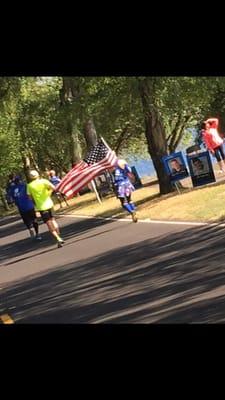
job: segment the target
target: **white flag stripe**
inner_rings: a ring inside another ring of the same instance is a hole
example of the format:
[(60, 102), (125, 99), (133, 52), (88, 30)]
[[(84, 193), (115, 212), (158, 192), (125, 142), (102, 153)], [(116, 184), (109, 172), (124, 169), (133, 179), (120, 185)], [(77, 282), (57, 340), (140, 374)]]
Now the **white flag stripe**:
[[(74, 182), (73, 183), (69, 192), (72, 191), (74, 195), (75, 194), (78, 192), (85, 186), (101, 172), (108, 167), (103, 167), (98, 171), (96, 171), (83, 178), (83, 179), (78, 182), (80, 183)], [(67, 190), (65, 194), (68, 195), (68, 191)]]
[(72, 195), (72, 194), (76, 194), (81, 188), (85, 186), (95, 177), (101, 172), (115, 165), (117, 158), (115, 154), (115, 152), (109, 151), (106, 157), (98, 163), (90, 165), (85, 168), (79, 173), (75, 172), (70, 178), (70, 180), (66, 186), (61, 191), (68, 197)]
[(91, 171), (85, 171), (78, 176), (74, 178), (71, 182), (63, 191), (64, 195), (65, 194), (72, 189), (75, 192), (79, 192), (80, 189), (85, 186), (95, 177), (101, 172), (108, 168), (112, 167), (112, 165), (111, 163), (107, 163), (107, 164), (98, 167), (98, 168)]
[(78, 164), (73, 167), (71, 171), (69, 171), (59, 184), (57, 187), (57, 189), (60, 188), (60, 189), (64, 187), (67, 182), (68, 182), (70, 178), (74, 173), (76, 171), (81, 171), (86, 165), (86, 164), (82, 159)]
[(66, 178), (59, 186), (56, 187), (57, 191), (63, 191), (66, 186), (71, 180), (76, 173), (79, 174), (80, 174), (82, 170), (80, 167), (75, 174), (75, 171), (67, 177)]
[[(82, 187), (86, 186), (87, 184), (88, 183), (101, 172), (108, 168), (113, 167), (111, 166), (115, 164), (116, 158), (113, 164), (112, 163), (112, 162), (114, 159), (113, 157), (111, 161), (111, 162), (105, 162), (105, 164), (103, 164), (96, 169), (96, 168), (87, 174), (82, 174), (82, 177), (79, 177), (79, 181), (75, 180), (73, 182), (70, 189), (75, 193), (79, 191)], [(66, 191), (65, 194), (67, 193)]]
[(60, 183), (56, 186), (56, 190), (57, 190), (61, 191), (69, 181), (71, 177), (74, 173), (76, 171), (80, 171), (87, 165), (82, 159), (78, 164), (73, 167), (64, 177)]
[[(82, 160), (76, 165), (71, 169), (58, 185), (55, 189), (62, 192), (69, 183), (74, 179), (74, 175), (77, 174), (88, 167), (89, 166), (95, 164), (97, 164), (104, 159), (108, 153), (108, 152), (112, 152), (112, 151), (102, 138), (101, 139), (98, 144), (91, 149), (86, 158), (86, 159)], [(105, 149), (108, 151), (104, 154)], [(101, 157), (101, 153), (102, 155), (102, 160)]]
[[(99, 170), (101, 171), (108, 168), (112, 167), (112, 163), (114, 165), (117, 158), (114, 152), (114, 154), (110, 152), (107, 155), (101, 162), (88, 166), (81, 171), (75, 171), (70, 178), (68, 182), (61, 191), (65, 194), (67, 190), (69, 190), (74, 183), (78, 184), (80, 180), (82, 180), (91, 173), (98, 174)], [(110, 165), (106, 166), (105, 165), (106, 163)], [(113, 161), (114, 159), (115, 157), (115, 161)]]
[(60, 189), (64, 187), (66, 183), (69, 179), (75, 169), (79, 169), (80, 167), (80, 161), (79, 164), (78, 164), (69, 171), (63, 178), (60, 183), (56, 186), (56, 190), (62, 190)]
[[(77, 183), (86, 176), (92, 173), (94, 173), (94, 174), (107, 168), (108, 166), (108, 168), (112, 167), (112, 163), (114, 165), (117, 158), (116, 158), (114, 154), (107, 154), (107, 155), (101, 162), (97, 164), (93, 164), (83, 170), (82, 173), (77, 176), (78, 175), (77, 173), (75, 177), (74, 175), (74, 179), (77, 178), (76, 181)], [(73, 179), (73, 183), (74, 185), (74, 181)], [(108, 159), (109, 157), (109, 161)], [(114, 159), (115, 157), (115, 161)]]

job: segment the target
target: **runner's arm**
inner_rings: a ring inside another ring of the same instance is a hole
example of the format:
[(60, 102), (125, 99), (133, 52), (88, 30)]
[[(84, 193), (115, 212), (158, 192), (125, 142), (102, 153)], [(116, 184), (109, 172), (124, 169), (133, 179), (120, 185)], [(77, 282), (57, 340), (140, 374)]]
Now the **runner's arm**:
[(219, 124), (219, 120), (216, 118), (210, 118), (206, 120), (205, 123), (213, 123), (215, 128), (217, 129)]
[(32, 200), (35, 205), (35, 203), (34, 199), (29, 189), (29, 188), (28, 184), (26, 187), (26, 191), (27, 195), (28, 196), (30, 200)]
[(56, 191), (56, 188), (51, 182), (46, 179), (45, 182), (46, 187), (48, 188), (51, 193)]

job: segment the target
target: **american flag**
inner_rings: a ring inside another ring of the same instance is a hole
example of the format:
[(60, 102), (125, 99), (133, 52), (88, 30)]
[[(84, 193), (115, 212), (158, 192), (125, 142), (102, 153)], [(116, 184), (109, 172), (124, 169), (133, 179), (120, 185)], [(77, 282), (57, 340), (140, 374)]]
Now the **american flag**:
[(76, 194), (92, 180), (103, 171), (112, 167), (115, 166), (117, 159), (115, 152), (113, 151), (104, 144), (102, 140), (99, 140), (98, 144), (92, 147), (84, 160), (82, 160), (71, 169), (65, 176), (60, 183), (56, 186), (56, 190), (67, 196), (67, 198), (71, 198)]

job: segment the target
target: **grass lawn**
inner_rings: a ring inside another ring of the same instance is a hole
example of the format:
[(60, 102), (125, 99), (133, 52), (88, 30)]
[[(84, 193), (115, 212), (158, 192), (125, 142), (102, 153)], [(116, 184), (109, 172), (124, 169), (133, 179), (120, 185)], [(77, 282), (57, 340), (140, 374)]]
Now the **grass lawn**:
[[(193, 189), (190, 184), (179, 194), (176, 192), (163, 196), (159, 196), (159, 191), (158, 184), (151, 184), (135, 191), (132, 197), (137, 206), (137, 215), (139, 219), (166, 220), (184, 221), (217, 222), (225, 220), (225, 176), (219, 182), (206, 186)], [(114, 195), (103, 198), (102, 204), (99, 204), (93, 193), (89, 193), (74, 198), (69, 201), (70, 206), (59, 209), (58, 205), (55, 206), (56, 213), (82, 215), (108, 217), (114, 216), (119, 218), (130, 217), (122, 208), (118, 199)], [(7, 213), (0, 209), (0, 216), (16, 213), (16, 208)]]
[[(158, 185), (144, 187), (135, 191), (132, 197), (137, 206), (137, 215), (139, 219), (166, 220), (189, 221), (209, 222), (222, 221), (225, 217), (225, 180), (219, 183), (193, 189), (184, 189), (181, 194), (173, 193), (163, 196), (159, 196), (158, 189)], [(116, 217), (126, 217), (127, 213), (121, 208), (119, 200), (114, 197), (110, 197), (104, 198), (102, 204), (98, 203), (93, 193), (89, 193), (73, 199), (69, 201), (70, 207), (64, 208), (62, 212), (78, 215), (98, 216), (107, 217), (113, 216)]]

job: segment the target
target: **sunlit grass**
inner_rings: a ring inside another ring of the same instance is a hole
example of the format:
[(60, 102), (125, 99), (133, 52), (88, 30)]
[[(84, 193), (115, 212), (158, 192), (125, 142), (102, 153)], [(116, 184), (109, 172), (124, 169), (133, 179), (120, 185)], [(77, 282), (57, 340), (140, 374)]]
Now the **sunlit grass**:
[[(152, 187), (148, 186), (135, 191), (132, 197), (137, 206), (138, 215), (139, 219), (149, 219), (159, 220), (163, 219), (167, 220), (188, 221), (217, 221), (225, 219), (225, 188), (224, 183), (217, 185), (185, 190), (180, 195), (176, 192), (163, 196), (159, 196), (157, 185)], [(89, 193), (73, 199), (69, 201), (70, 207), (63, 210), (63, 213), (67, 213), (79, 215), (95, 216), (99, 216), (110, 217), (108, 216), (123, 217), (128, 215), (121, 207), (119, 201), (115, 196), (104, 198), (100, 205), (93, 193)]]
[[(163, 196), (159, 196), (159, 188), (157, 184), (151, 186), (147, 186), (137, 190), (133, 193), (132, 198), (137, 206), (137, 214), (139, 219), (166, 220), (189, 221), (212, 222), (225, 220), (225, 181), (223, 180), (214, 185), (210, 185), (193, 189), (190, 184), (188, 187), (185, 182), (186, 189), (183, 189), (181, 195), (176, 192)], [(64, 201), (62, 210), (57, 203), (54, 208), (57, 213), (93, 216), (112, 217), (126, 217), (130, 218), (125, 210), (121, 206), (119, 201), (113, 194), (102, 199), (102, 204), (99, 204), (94, 193), (88, 193), (69, 200), (69, 207), (66, 207)], [(15, 213), (16, 209), (6, 213), (0, 209), (0, 216)]]

